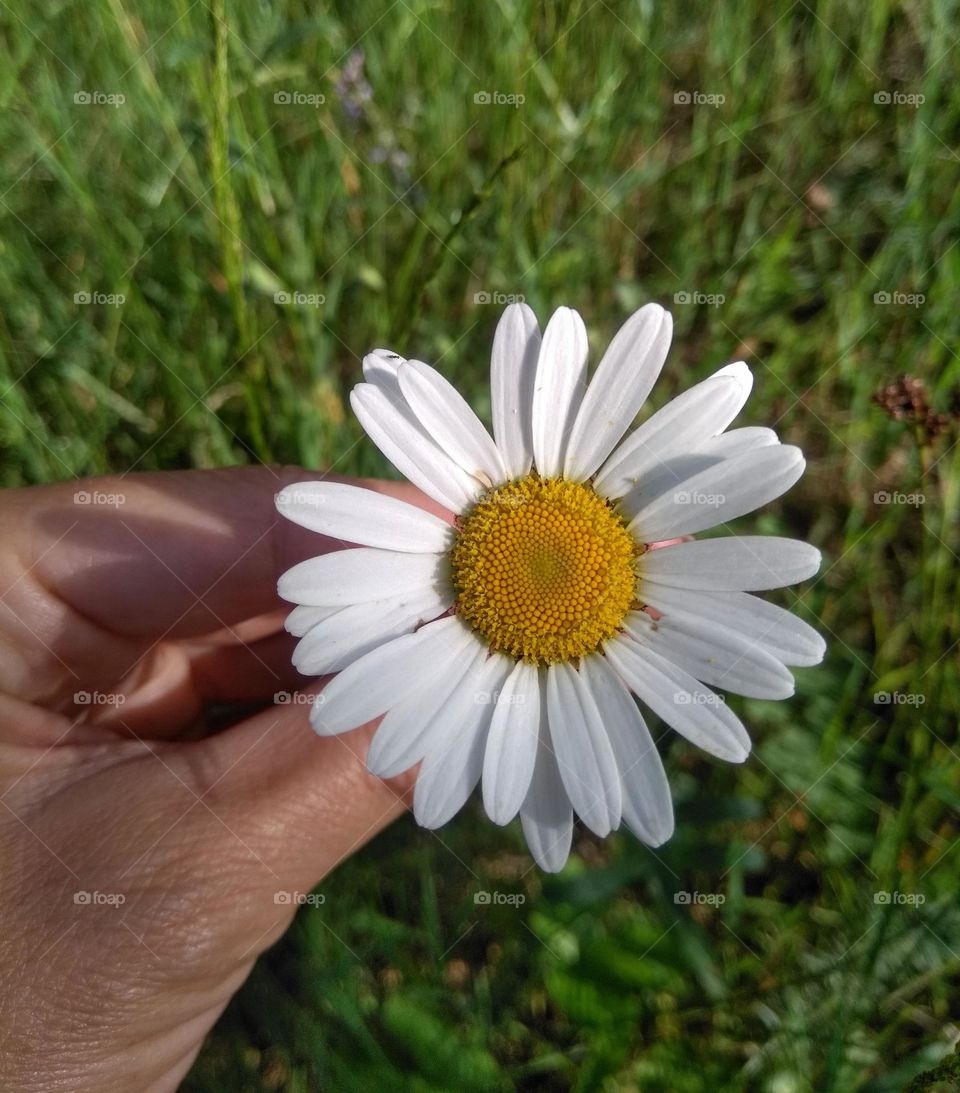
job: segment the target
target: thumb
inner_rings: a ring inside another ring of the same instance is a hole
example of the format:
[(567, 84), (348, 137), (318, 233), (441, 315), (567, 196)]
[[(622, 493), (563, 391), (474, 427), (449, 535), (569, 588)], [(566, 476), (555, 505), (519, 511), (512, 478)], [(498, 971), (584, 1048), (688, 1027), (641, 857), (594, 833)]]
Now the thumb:
[[(242, 883), (272, 890), (308, 891), (335, 867), (408, 809), (415, 777), (413, 770), (386, 781), (369, 774), (364, 764), (376, 722), (337, 737), (318, 737), (309, 726), (309, 702), (274, 706), (223, 733), (181, 747), (178, 758), (189, 784), (223, 825), (223, 837), (234, 843), (236, 869), (243, 873)], [(323, 687), (315, 685), (300, 693), (305, 697), (318, 694)], [(197, 822), (205, 822), (205, 809), (191, 811)]]

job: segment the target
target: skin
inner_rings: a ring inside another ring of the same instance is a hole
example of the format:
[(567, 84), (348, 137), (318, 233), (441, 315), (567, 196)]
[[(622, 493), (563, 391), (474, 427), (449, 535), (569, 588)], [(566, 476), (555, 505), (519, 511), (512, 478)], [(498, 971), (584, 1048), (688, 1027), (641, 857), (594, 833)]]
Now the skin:
[[(364, 760), (373, 724), (337, 738), (319, 738), (309, 729), (307, 704), (273, 704), (276, 691), (293, 691), (306, 682), (289, 666), (294, 640), (281, 630), (287, 607), (276, 597), (276, 580), (291, 564), (343, 545), (300, 529), (276, 515), (272, 497), (285, 484), (319, 477), (297, 469), (259, 467), (133, 475), (8, 491), (0, 496), (0, 847), (5, 882), (0, 888), (0, 1073), (4, 1089), (49, 1091), (174, 1090), (189, 1068), (205, 1036), (258, 957), (284, 933), (297, 909), (284, 895), (306, 892), (407, 807), (412, 775), (385, 782), (367, 775)], [(211, 703), (248, 703), (259, 710), (216, 732), (205, 721)], [(358, 483), (446, 515), (411, 486), (367, 481)]]

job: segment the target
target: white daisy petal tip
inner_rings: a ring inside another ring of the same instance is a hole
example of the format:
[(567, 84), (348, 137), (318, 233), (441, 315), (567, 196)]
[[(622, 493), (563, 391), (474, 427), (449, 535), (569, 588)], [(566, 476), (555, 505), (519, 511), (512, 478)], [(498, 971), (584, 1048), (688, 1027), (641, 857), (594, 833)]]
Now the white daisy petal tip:
[(811, 635), (812, 650), (808, 653), (809, 658), (803, 666), (813, 667), (822, 663), (826, 655), (827, 645), (826, 641), (820, 633), (813, 628), (809, 628)]
[(743, 764), (749, 757), (751, 750), (751, 746), (747, 745), (735, 750), (731, 749), (729, 753), (723, 757), (725, 761), (737, 765)]
[(378, 348), (371, 351), (364, 356), (362, 363), (362, 370), (365, 380), (376, 383), (390, 382), (395, 379), (398, 367), (404, 362), (405, 358), (391, 350), (382, 348)]
[(585, 481), (594, 473), (628, 429), (641, 408), (660, 373), (670, 347), (672, 336), (672, 317), (658, 304), (648, 304), (630, 316), (617, 332), (600, 361), (577, 413), (566, 449), (564, 471), (567, 477)]
[(482, 491), (481, 483), (462, 469), (425, 431), (401, 394), (398, 379), (394, 376), (391, 384), (365, 383), (356, 385), (350, 393), (351, 407), (365, 431), (395, 467), (429, 496), (452, 512), (461, 512), (471, 504)]
[(657, 848), (666, 844), (672, 838), (675, 831), (675, 819), (672, 809), (668, 816), (665, 816), (662, 823), (650, 832), (648, 844), (653, 848)]
[(487, 487), (501, 483), (506, 477), (502, 457), (493, 440), (466, 401), (436, 369), (418, 360), (408, 360), (399, 366), (397, 376), (401, 392), (422, 426), (440, 449), (450, 457), (467, 473)]
[(519, 322), (525, 330), (537, 326), (538, 322), (534, 310), (524, 301), (518, 301), (508, 304), (504, 309), (499, 321), (508, 323)]
[(714, 373), (715, 376), (730, 376), (734, 378), (749, 391), (753, 385), (753, 374), (745, 361), (736, 361), (723, 366)]
[(533, 458), (531, 415), (541, 337), (538, 321), (532, 309), (522, 302), (508, 305), (497, 324), (491, 353), (490, 382), (493, 435), (507, 474), (510, 478), (520, 478), (529, 472)]
[(561, 307), (554, 312), (543, 334), (537, 363), (532, 403), (532, 439), (534, 464), (543, 477), (554, 477), (562, 474), (566, 447), (584, 394), (588, 351), (587, 332), (581, 316), (573, 308)]

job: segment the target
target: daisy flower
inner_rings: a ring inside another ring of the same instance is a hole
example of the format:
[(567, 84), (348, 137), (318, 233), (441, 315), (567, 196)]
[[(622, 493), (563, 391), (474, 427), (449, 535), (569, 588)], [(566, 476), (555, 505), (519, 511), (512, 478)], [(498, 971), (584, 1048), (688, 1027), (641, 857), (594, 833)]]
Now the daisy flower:
[(479, 781), (486, 814), (499, 825), (519, 817), (533, 857), (545, 871), (561, 870), (570, 852), (574, 814), (601, 838), (622, 824), (652, 847), (672, 836), (673, 812), (668, 783), (640, 705), (712, 757), (741, 763), (751, 747), (747, 731), (713, 687), (757, 698), (782, 699), (794, 693), (790, 667), (819, 663), (826, 647), (816, 631), (787, 611), (749, 593), (795, 584), (817, 572), (821, 555), (805, 542), (771, 536), (690, 538), (758, 508), (790, 489), (805, 468), (802, 453), (765, 427), (728, 428), (749, 396), (753, 378), (743, 361), (727, 365), (630, 429), (665, 362), (672, 334), (672, 317), (655, 303), (639, 309), (619, 330), (587, 383), (588, 334), (577, 311), (560, 307), (542, 334), (529, 306), (508, 306), (495, 332), (491, 363), (492, 436), (456, 389), (432, 366), (379, 349), (367, 356), (350, 402), (366, 433), (401, 473), (455, 516), (453, 524), (401, 501), (350, 485), (320, 481), (292, 485), (276, 495), (279, 513), (305, 527), (358, 546), (303, 561), (281, 576), (278, 594), (295, 604), (286, 628), (299, 639), (293, 663), (306, 676), (337, 673), (311, 711), (311, 724), (322, 735), (341, 734), (382, 715), (366, 761), (373, 774), (388, 778), (419, 764), (413, 810), (420, 825), (436, 829), (459, 811)]

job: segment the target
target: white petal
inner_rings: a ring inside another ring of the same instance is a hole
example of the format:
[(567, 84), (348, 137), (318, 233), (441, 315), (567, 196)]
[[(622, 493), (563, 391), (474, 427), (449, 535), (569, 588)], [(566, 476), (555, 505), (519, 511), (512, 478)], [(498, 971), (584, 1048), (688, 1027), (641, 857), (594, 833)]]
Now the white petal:
[(633, 518), (628, 529), (640, 541), (650, 543), (686, 534), (691, 534), (717, 526), (759, 508), (788, 490), (802, 475), (805, 465), (801, 450), (793, 446), (776, 445), (757, 449), (722, 461), (679, 482), (672, 492), (663, 493), (641, 509)]
[(747, 451), (778, 444), (780, 439), (773, 430), (765, 427), (742, 427), (707, 439), (697, 446), (696, 453), (706, 455), (713, 455), (723, 458), (731, 458)]
[(685, 479), (720, 464), (725, 459), (736, 457), (744, 452), (779, 444), (778, 438), (772, 430), (758, 427), (749, 427), (735, 430), (702, 440), (692, 451), (670, 456), (640, 474), (631, 490), (619, 500), (619, 506), (628, 521), (654, 500), (672, 491)]
[(741, 722), (728, 708), (721, 697), (701, 685), (689, 674), (649, 649), (642, 648), (628, 638), (618, 636), (605, 643), (604, 653), (613, 668), (630, 689), (664, 721), (692, 743), (718, 758), (733, 762), (742, 762), (749, 754), (750, 740)]
[(697, 679), (709, 685), (749, 697), (778, 700), (790, 697), (794, 692), (794, 679), (781, 661), (752, 641), (730, 630), (720, 629), (712, 630), (704, 623), (688, 622), (676, 615), (654, 622), (648, 614), (641, 612), (630, 612), (625, 621), (625, 630), (642, 646), (652, 649)]
[(723, 460), (722, 456), (705, 454), (697, 451), (670, 457), (654, 467), (642, 472), (633, 488), (617, 502), (617, 506), (628, 522), (659, 498), (671, 496), (685, 479), (720, 464)]
[(365, 546), (397, 551), (422, 553), (443, 552), (450, 547), (454, 529), (441, 519), (413, 505), (374, 491), (343, 483), (317, 481), (296, 483), (286, 487), (277, 494), (276, 505), (281, 514), (301, 526), (331, 537)]
[(375, 734), (368, 751), (367, 768), (372, 774), (384, 778), (393, 777), (415, 765), (435, 746), (439, 745), (456, 727), (460, 718), (451, 710), (459, 691), (459, 702), (470, 701), (477, 690), (475, 682), (486, 656), (487, 650), (471, 631), (463, 627), (452, 639), (451, 655), (413, 692), (389, 709)]
[(820, 551), (804, 542), (775, 536), (738, 536), (682, 543), (648, 552), (641, 557), (640, 568), (643, 577), (668, 586), (713, 591), (756, 591), (786, 586), (809, 578), (818, 571), (821, 561)]
[(405, 363), (405, 358), (387, 349), (375, 349), (363, 358), (362, 367), (364, 377), (367, 382), (389, 387), (394, 390), (398, 390), (397, 373), (400, 364)]
[(443, 585), (448, 563), (444, 557), (436, 554), (416, 554), (360, 547), (334, 551), (299, 563), (282, 575), (278, 582), (278, 596), (292, 602), (317, 606), (346, 605), (393, 598)]
[(537, 760), (528, 793), (520, 814), (523, 832), (532, 855), (542, 870), (552, 873), (560, 872), (567, 860), (572, 842), (573, 823), (572, 808), (558, 770), (549, 732), (544, 673), (541, 679), (541, 719)]
[(540, 714), (540, 688), (537, 668), (523, 661), (518, 661), (496, 699), (488, 736), (484, 760), (482, 789), (485, 809), (492, 822), (502, 825), (509, 823), (517, 814), (528, 792), (537, 754)]
[(489, 696), (499, 693), (514, 663), (510, 658), (495, 653), (481, 666), (476, 679), (478, 689), (467, 696), (470, 700), (464, 709), (462, 718), (456, 716), (457, 710), (449, 710), (452, 737), (444, 746), (436, 747), (425, 755), (416, 780), (413, 809), (416, 820), (421, 826), (433, 829), (446, 823), (460, 810), (479, 781), (482, 773), (489, 724), (495, 707)]
[(476, 498), (482, 490), (481, 483), (468, 474), (434, 444), (421, 427), (399, 393), (399, 386), (395, 392), (384, 386), (366, 383), (355, 386), (350, 397), (351, 405), (361, 425), (386, 458), (408, 479), (435, 500), (455, 513), (463, 512)]
[(451, 617), (433, 622), (414, 633), (397, 638), (363, 656), (338, 674), (321, 693), (322, 700), (313, 705), (310, 717), (313, 728), (321, 735), (336, 735), (367, 723), (421, 687), (426, 680), (440, 672), (455, 657), (460, 645), (461, 633), (471, 633), (459, 618)]
[(663, 366), (672, 338), (672, 317), (657, 304), (648, 304), (632, 315), (616, 334), (598, 366), (585, 395), (572, 430), (566, 452), (564, 476), (583, 482), (593, 474), (630, 426), (647, 397)]
[(320, 622), (342, 610), (342, 607), (333, 605), (320, 607), (307, 605), (298, 605), (291, 610), (284, 622), (284, 629), (294, 637), (303, 637), (306, 633)]
[(538, 360), (532, 410), (532, 437), (535, 465), (541, 476), (551, 477), (561, 475), (567, 440), (582, 399), (585, 385), (588, 348), (587, 335), (582, 319), (576, 311), (563, 307), (556, 310), (545, 329)]
[(680, 394), (636, 429), (617, 447), (603, 466), (594, 483), (594, 488), (606, 497), (621, 497), (634, 487), (641, 475), (660, 466), (671, 457), (692, 451), (727, 425), (741, 408), (744, 396), (742, 383), (735, 375), (714, 375)]
[(533, 460), (532, 426), (533, 395), (541, 338), (536, 316), (525, 303), (508, 305), (499, 322), (494, 337), (491, 361), (491, 389), (493, 432), (509, 478), (522, 477), (529, 472)]
[(437, 618), (449, 607), (453, 599), (452, 589), (443, 594), (433, 588), (403, 599), (396, 599), (351, 605), (315, 625), (299, 642), (294, 652), (292, 664), (303, 675), (324, 675), (339, 671), (356, 659), (393, 638), (412, 631), (419, 625)]
[(436, 445), (468, 473), (489, 487), (504, 481), (505, 473), (501, 457), (491, 437), (465, 399), (440, 373), (423, 362), (410, 360), (399, 368), (398, 375), (401, 390), (410, 408)]
[(639, 839), (653, 846), (659, 846), (670, 838), (674, 829), (673, 807), (669, 786), (660, 756), (634, 699), (602, 655), (584, 657), (582, 672), (599, 711), (613, 750), (621, 781), (623, 820)]
[(575, 811), (589, 828), (602, 837), (619, 826), (622, 806), (621, 785), (615, 757), (598, 708), (581, 675), (569, 665), (558, 663), (550, 666), (547, 671), (547, 694), (550, 734), (562, 781)]
[[(748, 366), (742, 360), (723, 366), (712, 375), (717, 376), (730, 376), (737, 380), (741, 387), (741, 400), (730, 421), (736, 416), (745, 404), (749, 397), (753, 386), (753, 376)], [(729, 422), (720, 428), (725, 429)]]
[(813, 627), (783, 608), (745, 592), (710, 592), (668, 587), (650, 582), (643, 582), (639, 595), (643, 603), (651, 606), (668, 618), (675, 614), (692, 623), (696, 621), (713, 632), (722, 629), (730, 630), (761, 646), (789, 666), (809, 666), (822, 662), (826, 647), (825, 641)]

